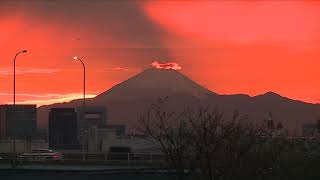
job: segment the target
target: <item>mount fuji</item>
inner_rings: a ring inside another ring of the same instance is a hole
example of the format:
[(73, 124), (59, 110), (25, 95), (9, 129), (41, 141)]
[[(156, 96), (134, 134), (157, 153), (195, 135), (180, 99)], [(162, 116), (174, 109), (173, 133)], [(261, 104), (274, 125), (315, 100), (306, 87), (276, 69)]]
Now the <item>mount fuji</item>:
[[(273, 92), (269, 92), (256, 96), (251, 97), (243, 94), (231, 95), (220, 95), (209, 90), (203, 87), (176, 70), (170, 69), (159, 69), (151, 68), (145, 70), (129, 79), (94, 97), (86, 100), (86, 105), (98, 105), (107, 106), (108, 112), (107, 123), (116, 124), (126, 124), (130, 128), (135, 126), (140, 116), (147, 111), (148, 107), (158, 99), (166, 97), (168, 106), (171, 111), (178, 112), (182, 110), (186, 107), (192, 107), (196, 108), (202, 106), (207, 106), (218, 109), (224, 113), (224, 118), (230, 118), (234, 110), (238, 110), (242, 114), (248, 115), (249, 119), (255, 121), (262, 121), (268, 118), (271, 112), (275, 122), (281, 122), (289, 131), (301, 131), (302, 124), (307, 123), (315, 123), (320, 116), (320, 105), (308, 103), (287, 98)], [(69, 102), (42, 106), (38, 108), (38, 125), (41, 127), (46, 127), (50, 108), (57, 107), (75, 107), (81, 105), (82, 100), (74, 100)]]

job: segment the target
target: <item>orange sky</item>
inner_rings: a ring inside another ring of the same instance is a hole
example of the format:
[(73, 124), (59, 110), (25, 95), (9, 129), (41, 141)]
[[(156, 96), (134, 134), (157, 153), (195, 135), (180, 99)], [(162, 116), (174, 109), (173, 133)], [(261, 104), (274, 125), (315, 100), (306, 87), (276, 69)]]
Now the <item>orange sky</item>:
[(82, 84), (82, 71), (80, 63), (73, 61), (72, 56), (79, 55), (85, 61), (88, 71), (88, 78), (87, 88), (88, 96), (93, 96), (128, 78), (146, 68), (154, 61), (165, 62), (176, 62), (183, 67), (181, 71), (202, 85), (217, 93), (226, 94), (242, 93), (251, 95), (255, 95), (270, 91), (274, 91), (282, 95), (295, 99), (316, 103), (320, 102), (320, 81), (317, 77), (320, 53), (320, 3), (313, 1), (266, 1), (262, 2), (254, 1), (143, 1), (138, 2), (128, 1), (119, 2), (115, 1), (106, 2), (98, 1), (81, 1), (77, 5), (66, 1), (44, 2), (13, 1), (15, 2), (0, 2), (0, 103), (12, 103), (12, 59), (16, 52), (22, 49), (29, 49), (28, 53), (20, 55), (17, 60), (17, 101), (25, 103), (31, 102), (39, 104), (48, 104), (62, 100), (67, 101), (73, 98), (81, 97)]

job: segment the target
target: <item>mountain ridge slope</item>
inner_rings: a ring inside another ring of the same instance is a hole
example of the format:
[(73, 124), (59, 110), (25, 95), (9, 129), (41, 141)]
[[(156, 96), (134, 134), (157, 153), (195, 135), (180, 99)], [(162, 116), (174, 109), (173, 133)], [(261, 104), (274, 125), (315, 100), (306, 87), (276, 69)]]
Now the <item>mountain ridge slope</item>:
[[(250, 96), (242, 94), (230, 95), (220, 95), (209, 90), (201, 86), (179, 72), (174, 70), (147, 69), (127, 80), (92, 98), (86, 100), (86, 105), (102, 105), (108, 107), (108, 123), (115, 123), (126, 124), (131, 127), (135, 124), (142, 113), (146, 112), (151, 103), (155, 103), (158, 98), (169, 97), (168, 102), (169, 106), (172, 111), (181, 111), (184, 107), (189, 106), (193, 107), (204, 106), (217, 107), (226, 114), (225, 118), (230, 118), (231, 113), (236, 109), (242, 114), (248, 114), (250, 119), (257, 121), (261, 121), (267, 118), (271, 111), (275, 120), (282, 123), (291, 130), (300, 130), (302, 124), (316, 121), (320, 114), (320, 105), (308, 103), (302, 101), (289, 99), (273, 92), (269, 92), (255, 96)], [(42, 106), (38, 108), (39, 125), (45, 128), (49, 110), (53, 107), (74, 107), (82, 105), (82, 99), (64, 103)]]

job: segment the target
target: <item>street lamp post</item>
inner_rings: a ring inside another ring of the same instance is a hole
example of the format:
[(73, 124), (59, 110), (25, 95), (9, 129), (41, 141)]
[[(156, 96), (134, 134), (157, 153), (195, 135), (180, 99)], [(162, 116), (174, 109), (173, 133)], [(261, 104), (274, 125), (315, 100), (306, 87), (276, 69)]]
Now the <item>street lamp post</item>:
[(81, 58), (74, 56), (76, 57), (73, 57), (74, 60), (78, 60), (82, 63), (83, 69), (83, 108), (85, 108), (85, 92), (86, 78), (86, 70), (85, 65)]
[(14, 95), (13, 99), (14, 98), (13, 102), (14, 100), (13, 104), (15, 105), (15, 91), (16, 93), (15, 88), (15, 81), (16, 77), (15, 79), (15, 74), (16, 60), (17, 56), (22, 53), (27, 53), (27, 50), (22, 50), (24, 51), (21, 51), (17, 53), (16, 54), (14, 58), (14, 81), (13, 79), (14, 83), (13, 81), (14, 87), (14, 92), (13, 95), (14, 93), (13, 97)]
[[(75, 60), (79, 60), (82, 64), (83, 68), (83, 113), (85, 113), (85, 92), (86, 76), (86, 70), (85, 65), (81, 58), (80, 58), (76, 56), (72, 58)], [(82, 139), (82, 156), (83, 160), (85, 160), (84, 149), (85, 144), (87, 141), (86, 142), (87, 136), (87, 134), (85, 129), (81, 129), (80, 127), (80, 139)], [(81, 137), (82, 135), (82, 138)]]

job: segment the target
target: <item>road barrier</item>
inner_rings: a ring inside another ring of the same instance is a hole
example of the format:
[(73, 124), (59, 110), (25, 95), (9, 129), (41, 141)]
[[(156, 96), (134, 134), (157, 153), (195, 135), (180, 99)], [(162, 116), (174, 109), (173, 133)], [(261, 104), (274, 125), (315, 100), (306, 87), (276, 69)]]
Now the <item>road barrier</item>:
[(36, 163), (63, 164), (100, 164), (123, 165), (153, 165), (157, 166), (162, 165), (166, 163), (166, 157), (164, 154), (152, 153), (104, 153), (98, 152), (94, 153), (90, 152), (61, 152), (61, 157), (56, 159), (53, 157), (40, 153), (28, 153), (26, 156), (26, 153), (0, 153), (0, 162), (7, 163), (12, 163), (12, 161), (18, 162), (22, 164)]

